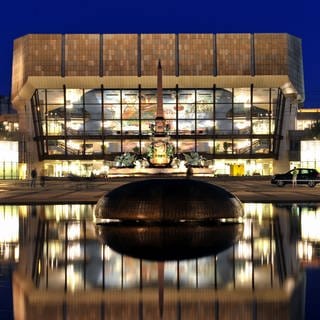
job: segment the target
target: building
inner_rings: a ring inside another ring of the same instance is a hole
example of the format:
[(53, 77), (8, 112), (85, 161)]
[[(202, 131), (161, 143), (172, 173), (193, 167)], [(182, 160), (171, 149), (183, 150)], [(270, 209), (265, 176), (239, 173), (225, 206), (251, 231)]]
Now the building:
[(0, 179), (13, 179), (24, 178), (24, 174), (26, 170), (26, 167), (23, 161), (19, 161), (19, 141), (21, 140), (19, 134), (19, 124), (17, 111), (13, 109), (10, 101), (10, 97), (6, 96), (0, 96), (0, 147), (1, 151), (0, 156)]
[(310, 168), (316, 168), (319, 172), (320, 170), (320, 108), (307, 108), (305, 109), (299, 109), (297, 113), (296, 122), (296, 130), (289, 131), (290, 149), (290, 160), (291, 166), (303, 167)]
[(288, 131), (294, 128), (297, 107), (304, 101), (304, 88), (301, 40), (289, 34), (208, 34), (32, 34), (16, 39), (14, 43), (12, 86), (12, 102), (19, 114), (24, 149), (20, 153), (20, 161), (27, 163), (28, 170), (35, 166), (43, 170), (50, 176), (63, 176), (67, 174), (85, 175), (102, 173), (110, 166), (120, 165), (114, 160), (126, 154), (147, 157), (150, 148), (151, 128), (155, 121), (157, 109), (157, 64), (161, 60), (163, 75), (163, 115), (168, 125), (168, 135), (173, 147), (173, 158), (178, 159), (195, 154), (202, 157), (204, 166), (212, 168), (216, 174), (247, 175), (257, 174), (266, 175), (289, 168), (289, 146)]

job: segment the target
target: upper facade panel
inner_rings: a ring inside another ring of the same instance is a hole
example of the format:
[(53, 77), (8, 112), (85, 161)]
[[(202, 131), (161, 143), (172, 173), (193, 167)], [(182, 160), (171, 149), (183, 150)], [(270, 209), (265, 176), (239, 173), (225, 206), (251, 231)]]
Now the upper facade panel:
[(176, 76), (176, 44), (175, 40), (176, 36), (173, 34), (141, 34), (141, 75), (146, 76), (154, 76), (156, 73), (156, 69), (159, 58), (163, 67), (163, 75), (169, 75)]
[(164, 85), (171, 79), (170, 86), (176, 84), (186, 87), (212, 87), (213, 85), (225, 87), (243, 87), (251, 83), (258, 87), (274, 87), (288, 86), (303, 99), (304, 91), (301, 39), (287, 34), (207, 34), (64, 34), (30, 34), (15, 40), (13, 55), (12, 94), (13, 100), (26, 99), (30, 98), (35, 88), (47, 87), (56, 88), (61, 88), (64, 83), (68, 87), (94, 88), (99, 86), (136, 88), (139, 84), (143, 86), (156, 87), (157, 62), (160, 58), (163, 71)]
[(136, 76), (138, 71), (138, 34), (108, 34), (104, 35), (101, 35), (100, 39), (103, 47), (99, 49), (102, 57), (101, 61), (102, 63), (100, 66), (100, 75), (105, 76)]
[(63, 76), (95, 76), (99, 74), (100, 58), (99, 50), (100, 46), (100, 39), (98, 34), (68, 34), (63, 36), (62, 49), (62, 66), (61, 71)]
[(227, 75), (252, 75), (252, 65), (251, 61), (252, 55), (252, 51), (251, 34), (217, 34), (216, 37), (217, 68), (216, 74)]
[(182, 76), (195, 75), (193, 76), (215, 75), (215, 69), (214, 42), (215, 36), (212, 34), (178, 34), (178, 68), (177, 73)]
[(35, 35), (31, 34), (17, 39), (14, 43), (12, 74), (12, 94), (15, 95), (19, 92), (26, 82), (29, 76), (44, 77), (59, 76), (61, 75), (62, 55), (62, 36), (60, 35), (39, 34)]
[(255, 71), (255, 75), (275, 75), (273, 74), (288, 75), (288, 34), (255, 34), (254, 37), (255, 41), (254, 42)]

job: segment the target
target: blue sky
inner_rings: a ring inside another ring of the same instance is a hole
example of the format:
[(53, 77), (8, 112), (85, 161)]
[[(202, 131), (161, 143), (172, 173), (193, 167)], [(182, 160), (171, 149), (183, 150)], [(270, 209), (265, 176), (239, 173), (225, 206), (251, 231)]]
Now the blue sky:
[(201, 0), (196, 1), (168, 0), (155, 1), (137, 0), (111, 1), (65, 0), (45, 1), (41, 0), (26, 1), (19, 0), (15, 1), (6, 1), (1, 4), (2, 10), (0, 16), (0, 95), (9, 95), (11, 86), (12, 49), (14, 39), (29, 33), (148, 33), (157, 32), (176, 33), (191, 32), (234, 33), (289, 33), (302, 39), (306, 96), (305, 107), (320, 107), (320, 81), (318, 76), (320, 72), (320, 28), (319, 24), (320, 16), (320, 5), (316, 0), (306, 1), (271, 0), (265, 1), (237, 1), (231, 0), (227, 1)]

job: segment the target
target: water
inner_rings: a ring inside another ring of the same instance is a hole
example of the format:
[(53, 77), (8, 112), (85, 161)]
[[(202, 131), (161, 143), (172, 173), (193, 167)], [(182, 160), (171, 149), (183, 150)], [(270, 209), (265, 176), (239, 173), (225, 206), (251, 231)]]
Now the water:
[(318, 296), (320, 280), (320, 270), (319, 268), (309, 267), (311, 268), (306, 268), (307, 282), (306, 292), (306, 296), (305, 319), (307, 320), (320, 319), (320, 311), (318, 303)]
[(0, 319), (13, 319), (13, 311), (12, 290), (11, 274), (14, 267), (14, 265), (0, 265), (0, 297), (1, 295), (0, 304)]
[[(181, 232), (181, 228), (156, 228), (145, 226), (134, 228), (127, 226), (116, 231), (97, 228), (93, 219), (93, 207), (88, 205), (6, 206), (0, 206), (1, 264), (0, 293), (1, 297), (0, 310), (1, 319), (12, 319), (11, 280), (10, 268), (18, 263), (14, 284), (16, 313), (32, 312), (33, 319), (64, 319), (73, 317), (79, 319), (167, 319), (232, 319), (236, 313), (240, 319), (259, 319), (263, 314), (266, 319), (276, 319), (276, 314), (281, 313), (286, 301), (283, 293), (295, 289), (297, 298), (291, 305), (297, 320), (306, 297), (305, 319), (319, 319), (314, 302), (320, 272), (315, 266), (319, 259), (320, 219), (320, 204), (284, 204), (280, 205), (247, 203), (243, 206), (246, 214), (240, 226), (231, 226), (229, 231), (223, 231), (222, 238), (230, 237), (228, 248), (221, 247), (219, 231), (202, 226), (194, 226)], [(152, 255), (152, 259), (144, 260), (146, 249), (154, 250), (165, 243), (167, 252), (177, 254), (177, 259), (166, 259)], [(194, 253), (187, 259), (179, 260), (180, 245), (191, 239), (188, 248), (194, 247), (205, 253), (200, 256)], [(307, 275), (307, 288), (305, 297), (303, 289), (304, 275)], [(26, 295), (31, 303), (27, 306), (23, 304)], [(267, 306), (277, 301), (272, 308)]]

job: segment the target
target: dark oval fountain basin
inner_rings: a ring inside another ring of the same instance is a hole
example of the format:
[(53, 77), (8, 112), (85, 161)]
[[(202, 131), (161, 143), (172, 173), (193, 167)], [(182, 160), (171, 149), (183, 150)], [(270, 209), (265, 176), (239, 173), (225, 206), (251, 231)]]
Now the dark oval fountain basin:
[(230, 247), (242, 235), (243, 226), (238, 219), (243, 216), (243, 205), (237, 197), (224, 189), (209, 183), (193, 179), (148, 179), (134, 182), (118, 187), (102, 197), (95, 206), (96, 232), (100, 240), (118, 253), (137, 258), (158, 261), (190, 259), (216, 254)]
[(242, 204), (236, 196), (224, 189), (215, 185), (195, 179), (150, 179), (148, 180), (136, 181), (118, 187), (102, 197), (95, 206), (94, 214), (96, 219), (105, 219), (150, 221), (162, 221), (199, 220), (233, 219), (243, 216), (243, 209)]

